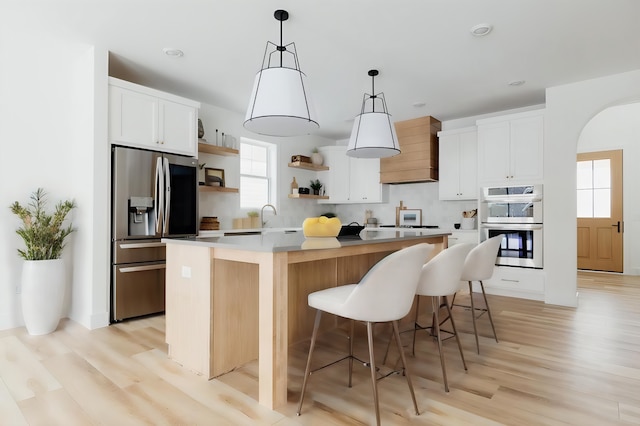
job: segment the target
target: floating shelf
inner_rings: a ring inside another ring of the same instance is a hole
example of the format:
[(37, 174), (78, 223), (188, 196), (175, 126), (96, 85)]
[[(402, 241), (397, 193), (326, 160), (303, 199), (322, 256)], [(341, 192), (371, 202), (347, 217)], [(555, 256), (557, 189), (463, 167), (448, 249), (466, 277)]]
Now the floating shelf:
[(297, 198), (316, 199), (329, 199), (329, 196), (325, 196), (306, 194), (289, 194), (288, 197), (291, 198)]
[(199, 185), (199, 188), (198, 186), (200, 192), (220, 192), (235, 193), (239, 193), (239, 188), (221, 187), (203, 185)]
[(239, 150), (235, 149), (218, 146), (205, 143), (198, 143), (198, 151), (204, 153), (225, 156), (234, 156), (239, 155)]
[(311, 163), (301, 162), (293, 162), (288, 164), (289, 167), (309, 170), (316, 171), (324, 171), (329, 170), (329, 167), (320, 165), (315, 165)]

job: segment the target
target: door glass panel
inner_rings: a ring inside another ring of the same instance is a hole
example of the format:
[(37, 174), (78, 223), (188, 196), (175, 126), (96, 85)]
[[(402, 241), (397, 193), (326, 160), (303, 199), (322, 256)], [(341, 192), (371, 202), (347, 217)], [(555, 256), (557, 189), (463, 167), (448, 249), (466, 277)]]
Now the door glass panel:
[(606, 159), (604, 160), (597, 160), (593, 161), (593, 188), (610, 188), (611, 184), (610, 159)]
[(592, 175), (592, 161), (578, 161), (577, 164), (577, 189), (588, 189), (592, 188), (592, 184), (593, 180)]
[(607, 188), (608, 189), (595, 189), (593, 192), (593, 204), (594, 208), (593, 213), (593, 217), (598, 218), (609, 218), (611, 215), (611, 190)]
[(593, 218), (593, 193), (591, 189), (579, 189), (577, 192), (577, 216), (581, 218)]
[(610, 159), (602, 159), (604, 160), (584, 161), (577, 162), (577, 216), (580, 218), (608, 218), (611, 214), (611, 166)]

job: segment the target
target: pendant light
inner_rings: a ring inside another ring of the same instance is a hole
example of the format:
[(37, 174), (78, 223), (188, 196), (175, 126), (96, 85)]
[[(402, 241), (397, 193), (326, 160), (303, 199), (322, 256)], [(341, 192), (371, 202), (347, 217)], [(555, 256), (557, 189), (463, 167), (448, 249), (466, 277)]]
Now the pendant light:
[(314, 108), (311, 101), (305, 74), (301, 72), (296, 49), (294, 42), (283, 46), (282, 37), (282, 23), (288, 19), (289, 15), (286, 10), (276, 10), (273, 17), (280, 22), (280, 45), (268, 41), (266, 46), (261, 70), (256, 75), (252, 92), (244, 123), (245, 128), (255, 133), (272, 136), (292, 136), (308, 134), (319, 128)]
[[(383, 93), (375, 94), (374, 78), (379, 74), (378, 70), (369, 70), (368, 75), (372, 77), (372, 94), (364, 94), (361, 112), (355, 119), (346, 154), (351, 157), (364, 158), (380, 158), (389, 157), (400, 154), (395, 128), (391, 120)], [(368, 103), (372, 104), (370, 105), (371, 111), (365, 112)], [(376, 111), (376, 101), (380, 104), (379, 111)]]

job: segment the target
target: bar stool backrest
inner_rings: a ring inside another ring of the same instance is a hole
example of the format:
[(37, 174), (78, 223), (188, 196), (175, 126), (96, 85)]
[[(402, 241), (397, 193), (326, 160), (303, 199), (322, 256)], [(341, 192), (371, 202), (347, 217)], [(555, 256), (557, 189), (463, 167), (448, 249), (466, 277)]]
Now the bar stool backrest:
[(443, 296), (455, 294), (458, 290), (463, 267), (465, 259), (474, 246), (471, 242), (463, 244), (457, 244), (442, 251), (423, 266), (416, 294), (426, 296)]
[(494, 267), (498, 252), (498, 249), (505, 235), (500, 234), (482, 242), (470, 251), (465, 261), (461, 277), (462, 281), (479, 281), (486, 280), (492, 277), (494, 271)]
[(372, 267), (361, 280), (340, 309), (344, 312), (350, 312), (349, 317), (358, 321), (379, 322), (393, 321), (405, 317), (411, 308), (421, 270), (428, 258), (430, 253), (434, 248), (434, 244), (421, 243), (400, 250), (389, 255), (381, 260)]

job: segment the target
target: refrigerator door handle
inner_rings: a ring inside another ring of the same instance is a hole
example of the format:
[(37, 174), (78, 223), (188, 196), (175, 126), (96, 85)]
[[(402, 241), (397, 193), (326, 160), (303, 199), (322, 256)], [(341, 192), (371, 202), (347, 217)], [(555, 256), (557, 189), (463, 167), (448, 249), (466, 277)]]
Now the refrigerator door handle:
[(127, 243), (121, 244), (118, 246), (122, 249), (132, 249), (151, 248), (164, 247), (166, 243), (158, 242), (155, 242), (151, 243)]
[(164, 176), (162, 172), (162, 158), (158, 157), (156, 160), (155, 181), (154, 190), (154, 207), (156, 223), (156, 233), (161, 233), (162, 227), (163, 218), (162, 214), (164, 202)]
[(140, 266), (124, 267), (120, 267), (118, 268), (119, 272), (124, 273), (138, 272), (145, 271), (153, 270), (166, 269), (166, 265), (164, 264), (158, 264), (154, 265), (146, 265)]
[(164, 161), (164, 188), (165, 193), (164, 208), (163, 234), (163, 235), (167, 235), (168, 231), (168, 226), (170, 219), (170, 210), (171, 188), (170, 169), (169, 164), (169, 160), (165, 156)]

